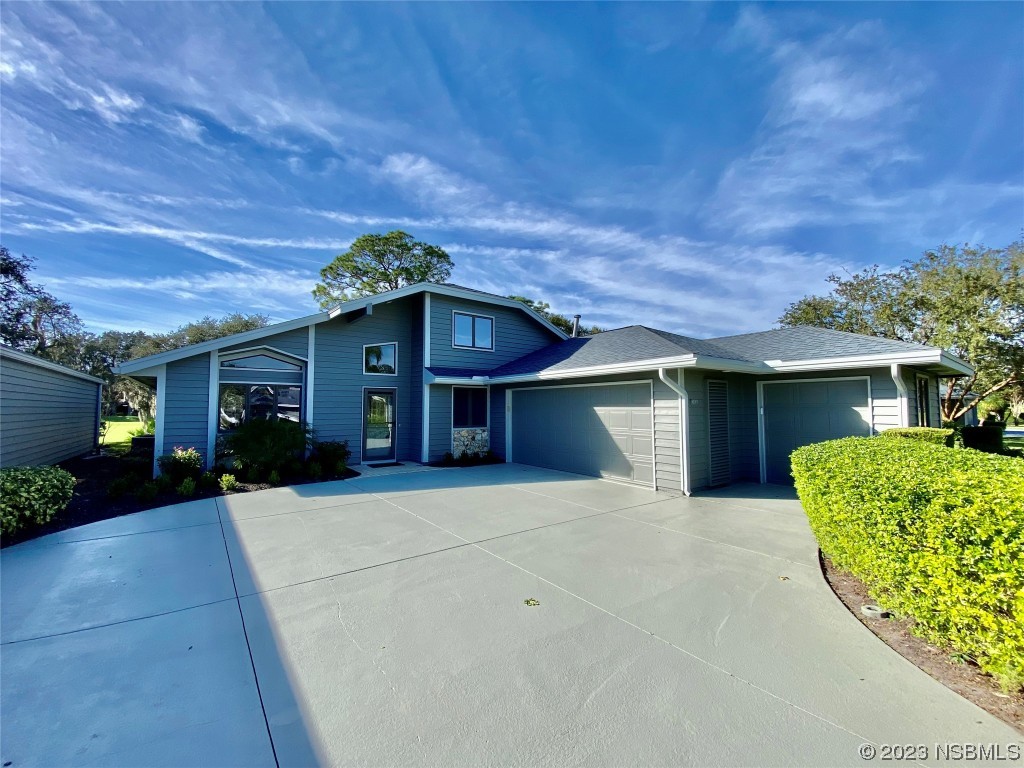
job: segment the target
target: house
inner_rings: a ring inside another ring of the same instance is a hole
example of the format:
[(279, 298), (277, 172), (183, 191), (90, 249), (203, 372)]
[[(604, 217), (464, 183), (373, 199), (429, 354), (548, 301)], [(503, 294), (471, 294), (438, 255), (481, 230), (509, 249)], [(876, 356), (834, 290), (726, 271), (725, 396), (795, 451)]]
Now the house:
[(0, 467), (29, 466), (52, 464), (94, 451), (98, 446), (103, 380), (0, 344)]
[(801, 326), (702, 341), (642, 326), (631, 326), (588, 337), (570, 338), (529, 307), (507, 298), (449, 284), (422, 283), (344, 303), (329, 311), (127, 362), (117, 370), (156, 388), (156, 455), (180, 446), (196, 446), (211, 465), (217, 437), (246, 418), (279, 418), (308, 421), (321, 440), (349, 440), (354, 463), (439, 461), (445, 454), (488, 449), (505, 460), (614, 479), (680, 493), (737, 481), (790, 482), (788, 456), (796, 446), (841, 436), (873, 434), (890, 427), (939, 424), (938, 376), (969, 373), (967, 364), (937, 348)]

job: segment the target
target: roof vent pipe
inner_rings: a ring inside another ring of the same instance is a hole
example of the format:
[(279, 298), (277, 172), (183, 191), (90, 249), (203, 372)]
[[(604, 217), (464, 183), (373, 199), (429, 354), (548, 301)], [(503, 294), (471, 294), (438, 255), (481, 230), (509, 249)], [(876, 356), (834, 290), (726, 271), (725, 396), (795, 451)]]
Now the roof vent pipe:
[(579, 336), (579, 330), (581, 315), (577, 314), (573, 318), (571, 338), (575, 338)]

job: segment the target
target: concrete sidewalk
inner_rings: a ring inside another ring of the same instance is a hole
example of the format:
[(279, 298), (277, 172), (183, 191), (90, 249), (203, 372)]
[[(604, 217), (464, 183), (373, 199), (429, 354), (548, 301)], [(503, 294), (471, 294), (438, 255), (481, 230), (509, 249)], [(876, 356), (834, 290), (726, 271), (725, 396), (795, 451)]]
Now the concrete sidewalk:
[(6, 549), (0, 554), (1, 758), (16, 768), (35, 765), (863, 765), (860, 744), (1020, 743), (1021, 735), (929, 678), (872, 636), (832, 595), (817, 569), (815, 544), (791, 489), (749, 484), (690, 499), (516, 464), (473, 468), (395, 473), (192, 502), (85, 526)]

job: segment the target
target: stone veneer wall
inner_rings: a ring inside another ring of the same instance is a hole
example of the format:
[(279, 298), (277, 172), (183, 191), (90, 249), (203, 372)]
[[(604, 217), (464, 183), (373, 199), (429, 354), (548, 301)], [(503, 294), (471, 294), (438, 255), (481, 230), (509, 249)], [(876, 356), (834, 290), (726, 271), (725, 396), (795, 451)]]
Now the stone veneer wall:
[(452, 435), (453, 455), (457, 460), (463, 452), (470, 454), (486, 452), (489, 448), (489, 428), (461, 428), (454, 429)]

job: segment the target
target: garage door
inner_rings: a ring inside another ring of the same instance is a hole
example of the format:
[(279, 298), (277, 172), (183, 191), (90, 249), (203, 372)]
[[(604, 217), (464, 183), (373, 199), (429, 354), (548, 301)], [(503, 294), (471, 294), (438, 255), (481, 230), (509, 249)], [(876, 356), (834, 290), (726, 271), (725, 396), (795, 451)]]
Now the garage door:
[(869, 392), (867, 379), (845, 379), (841, 380), (762, 383), (762, 413), (765, 481), (771, 483), (792, 483), (789, 457), (793, 450), (803, 445), (850, 436), (867, 436), (871, 434)]
[(512, 390), (511, 437), (512, 461), (576, 473), (612, 478), (648, 485), (654, 484), (651, 382), (625, 384), (522, 389)]

